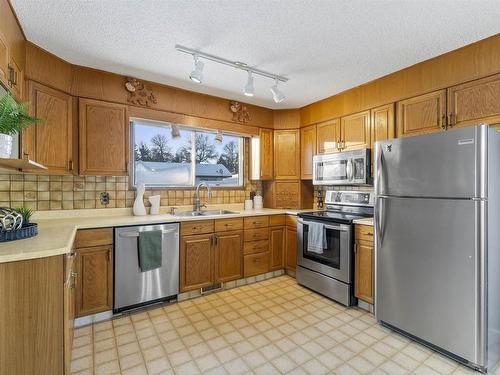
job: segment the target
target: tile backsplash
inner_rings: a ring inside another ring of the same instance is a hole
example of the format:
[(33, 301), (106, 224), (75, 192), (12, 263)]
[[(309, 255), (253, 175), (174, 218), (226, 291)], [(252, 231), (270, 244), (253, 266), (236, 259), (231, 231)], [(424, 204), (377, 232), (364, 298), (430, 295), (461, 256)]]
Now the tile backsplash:
[[(23, 206), (36, 210), (46, 210), (132, 207), (135, 197), (135, 191), (129, 187), (129, 177), (125, 176), (116, 177), (104, 176), (69, 176), (25, 174), (15, 173), (17, 174), (0, 174), (0, 206), (16, 208)], [(235, 203), (242, 203), (249, 198), (251, 190), (261, 194), (262, 190), (261, 183), (247, 180), (243, 188), (235, 189), (212, 189), (212, 196), (210, 203), (214, 204)], [(147, 190), (145, 194), (145, 205), (149, 206), (148, 197), (152, 195), (161, 195), (161, 206), (188, 205), (193, 203), (194, 189), (177, 189)], [(101, 204), (100, 197), (101, 192), (107, 192), (109, 196), (109, 204), (105, 205)], [(201, 197), (206, 199), (206, 189), (200, 192)]]

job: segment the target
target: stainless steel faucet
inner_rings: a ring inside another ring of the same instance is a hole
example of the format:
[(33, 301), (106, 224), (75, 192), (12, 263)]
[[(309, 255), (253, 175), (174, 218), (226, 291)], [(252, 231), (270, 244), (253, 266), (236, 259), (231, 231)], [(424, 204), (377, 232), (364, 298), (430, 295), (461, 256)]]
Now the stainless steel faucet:
[(211, 189), (209, 185), (207, 183), (202, 181), (197, 185), (195, 194), (194, 203), (194, 211), (196, 212), (200, 212), (201, 210), (201, 206), (206, 207), (206, 205), (205, 204), (201, 205), (200, 203), (200, 199), (199, 192), (200, 187), (205, 186), (207, 189), (208, 193), (208, 197), (210, 200), (211, 196)]

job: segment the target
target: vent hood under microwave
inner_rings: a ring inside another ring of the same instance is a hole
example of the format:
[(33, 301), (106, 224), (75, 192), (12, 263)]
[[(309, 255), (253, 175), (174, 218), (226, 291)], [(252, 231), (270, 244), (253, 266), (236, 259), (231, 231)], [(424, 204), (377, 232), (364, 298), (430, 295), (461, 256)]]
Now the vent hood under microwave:
[(371, 153), (370, 149), (362, 149), (351, 151), (334, 153), (330, 154), (317, 155), (313, 157), (313, 185), (372, 185), (372, 180), (370, 172), (371, 166)]

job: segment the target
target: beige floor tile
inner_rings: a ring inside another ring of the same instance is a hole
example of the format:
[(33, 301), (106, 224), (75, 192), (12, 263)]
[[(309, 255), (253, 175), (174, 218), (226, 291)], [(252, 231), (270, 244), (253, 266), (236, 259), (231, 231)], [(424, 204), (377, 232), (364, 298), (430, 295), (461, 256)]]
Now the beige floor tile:
[(107, 362), (98, 366), (95, 367), (95, 375), (107, 375), (120, 374), (120, 368), (118, 363), (119, 362), (115, 360), (113, 361)]

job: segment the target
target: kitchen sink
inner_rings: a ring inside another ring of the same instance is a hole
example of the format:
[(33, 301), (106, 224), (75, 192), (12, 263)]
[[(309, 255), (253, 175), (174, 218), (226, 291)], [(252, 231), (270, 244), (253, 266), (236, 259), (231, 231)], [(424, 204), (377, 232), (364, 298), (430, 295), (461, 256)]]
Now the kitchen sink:
[(227, 215), (234, 214), (238, 214), (238, 212), (226, 210), (203, 210), (201, 211), (186, 211), (178, 212), (173, 216), (186, 217), (207, 216)]

